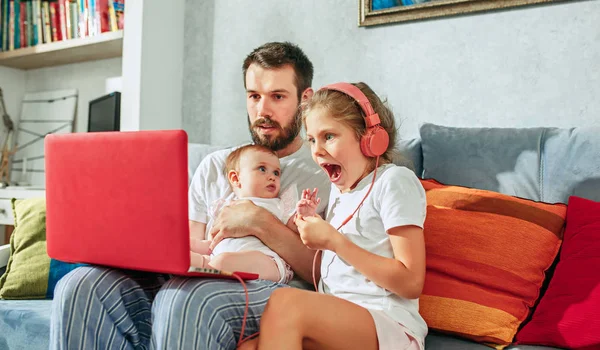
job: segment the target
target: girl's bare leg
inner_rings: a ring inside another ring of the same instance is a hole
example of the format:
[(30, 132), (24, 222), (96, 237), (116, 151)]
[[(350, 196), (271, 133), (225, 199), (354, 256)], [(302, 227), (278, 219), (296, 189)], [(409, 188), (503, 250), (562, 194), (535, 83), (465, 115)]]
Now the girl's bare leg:
[(333, 296), (291, 288), (283, 288), (274, 291), (269, 300), (260, 322), (259, 349), (338, 349), (342, 350), (351, 349), (378, 350), (378, 342), (375, 324), (371, 315), (367, 309), (345, 300)]
[(213, 257), (209, 263), (210, 266), (216, 269), (232, 272), (237, 271), (255, 273), (259, 275), (259, 278), (276, 282), (278, 282), (281, 278), (279, 271), (276, 264), (272, 258), (258, 251), (244, 251), (240, 252), (226, 252)]
[(253, 338), (253, 339), (246, 341), (239, 346), (238, 346), (237, 350), (254, 350), (258, 349), (258, 338)]

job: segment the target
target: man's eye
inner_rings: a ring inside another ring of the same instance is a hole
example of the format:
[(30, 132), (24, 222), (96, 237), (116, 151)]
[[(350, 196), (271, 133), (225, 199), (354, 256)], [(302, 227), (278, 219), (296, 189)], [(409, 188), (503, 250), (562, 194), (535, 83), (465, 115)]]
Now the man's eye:
[(259, 165), (258, 170), (262, 172), (266, 172), (266, 168), (264, 166), (260, 166)]
[(284, 98), (284, 96), (282, 95), (274, 95), (274, 98), (278, 100), (280, 100)]
[(259, 95), (257, 94), (251, 94), (250, 96), (249, 94), (249, 99), (259, 99)]

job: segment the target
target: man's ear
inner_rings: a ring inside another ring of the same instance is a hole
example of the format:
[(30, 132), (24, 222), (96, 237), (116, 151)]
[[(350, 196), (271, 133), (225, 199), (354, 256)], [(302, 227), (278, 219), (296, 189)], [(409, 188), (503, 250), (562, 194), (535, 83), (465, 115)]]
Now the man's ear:
[(309, 87), (310, 88), (305, 89), (302, 94), (301, 98), (301, 102), (303, 102), (309, 100), (314, 94), (314, 93), (313, 89)]
[(233, 188), (234, 187), (241, 188), (241, 185), (239, 181), (239, 176), (236, 170), (230, 170), (227, 175), (229, 181)]

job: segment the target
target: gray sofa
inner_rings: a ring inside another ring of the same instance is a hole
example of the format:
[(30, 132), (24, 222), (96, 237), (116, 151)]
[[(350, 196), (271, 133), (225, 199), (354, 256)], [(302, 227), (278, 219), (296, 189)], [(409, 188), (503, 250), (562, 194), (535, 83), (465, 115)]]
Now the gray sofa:
[[(440, 182), (496, 191), (525, 198), (552, 203), (560, 202), (567, 203), (569, 195), (576, 195), (600, 202), (600, 128), (583, 128), (565, 129), (543, 128), (520, 129), (478, 128), (455, 128), (426, 124), (421, 127), (419, 139), (401, 141), (398, 145), (403, 156), (396, 159), (397, 164), (410, 165), (420, 177), (436, 179)], [(50, 300), (13, 301), (0, 299), (0, 349), (48, 349)], [(426, 339), (426, 349), (490, 349), (485, 346), (468, 341), (444, 335), (431, 333)], [(205, 145), (189, 144), (189, 168), (190, 176), (204, 156), (219, 147)], [(512, 346), (507, 349), (552, 349), (546, 347), (528, 346)], [(5, 266), (7, 262), (0, 260), (0, 266)]]

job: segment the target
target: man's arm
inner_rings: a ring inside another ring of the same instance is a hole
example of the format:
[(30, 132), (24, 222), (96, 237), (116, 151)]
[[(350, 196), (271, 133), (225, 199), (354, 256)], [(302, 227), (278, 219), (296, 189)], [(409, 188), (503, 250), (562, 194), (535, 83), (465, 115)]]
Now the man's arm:
[(206, 240), (206, 223), (204, 223), (192, 220), (189, 220), (189, 229), (190, 237), (202, 240)]
[(302, 242), (299, 236), (278, 219), (265, 209), (257, 206), (251, 202), (246, 200), (236, 201), (222, 209), (209, 233), (213, 238), (211, 250), (224, 238), (236, 238), (251, 235), (255, 236), (284, 259), (300, 277), (307, 281), (312, 282), (312, 263), (315, 251), (308, 249)]

